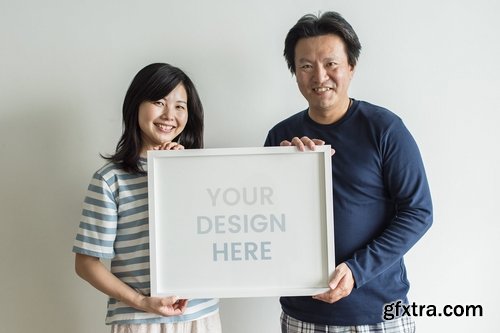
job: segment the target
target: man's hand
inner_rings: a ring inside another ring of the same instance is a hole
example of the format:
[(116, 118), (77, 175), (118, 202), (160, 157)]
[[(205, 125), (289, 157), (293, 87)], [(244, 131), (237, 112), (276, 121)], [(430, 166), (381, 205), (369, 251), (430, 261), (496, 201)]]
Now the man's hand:
[[(306, 147), (314, 151), (316, 145), (320, 146), (325, 144), (325, 141), (324, 141), (320, 139), (311, 139), (306, 136), (304, 136), (300, 138), (296, 137), (295, 137), (290, 140), (292, 141), (284, 140), (280, 142), (280, 146), (295, 146), (300, 151), (305, 151)], [(331, 152), (332, 157), (336, 151), (332, 147)]]
[(352, 273), (350, 269), (345, 263), (340, 263), (336, 268), (333, 274), (332, 280), (329, 283), (330, 290), (324, 293), (313, 296), (314, 299), (320, 300), (331, 304), (336, 302), (341, 299), (348, 296), (351, 292), (354, 286), (354, 279)]

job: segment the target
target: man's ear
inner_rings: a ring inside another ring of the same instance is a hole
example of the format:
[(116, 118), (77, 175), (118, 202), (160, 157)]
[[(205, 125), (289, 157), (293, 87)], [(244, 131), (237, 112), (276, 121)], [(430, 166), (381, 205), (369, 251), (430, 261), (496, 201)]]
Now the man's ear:
[(354, 75), (356, 70), (356, 65), (349, 65), (350, 69), (350, 72), (351, 80)]

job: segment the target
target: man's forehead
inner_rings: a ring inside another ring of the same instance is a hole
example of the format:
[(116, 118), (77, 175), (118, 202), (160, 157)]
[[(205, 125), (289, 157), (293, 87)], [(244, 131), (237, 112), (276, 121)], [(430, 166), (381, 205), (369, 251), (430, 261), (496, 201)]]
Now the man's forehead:
[(341, 38), (335, 35), (328, 35), (324, 36), (302, 38), (298, 41), (295, 47), (295, 55), (296, 61), (308, 60), (310, 58), (332, 59), (333, 60), (348, 56), (347, 55), (345, 44)]

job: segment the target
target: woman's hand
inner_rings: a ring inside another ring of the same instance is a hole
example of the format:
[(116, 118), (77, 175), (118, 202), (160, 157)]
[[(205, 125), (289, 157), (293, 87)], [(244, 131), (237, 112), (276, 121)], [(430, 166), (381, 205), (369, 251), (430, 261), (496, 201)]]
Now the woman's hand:
[(170, 141), (172, 142), (167, 142), (153, 148), (155, 150), (183, 150), (184, 148), (184, 146), (176, 142)]
[(139, 309), (149, 313), (154, 313), (163, 316), (168, 316), (179, 315), (183, 314), (187, 306), (188, 300), (186, 299), (179, 299), (175, 296), (167, 297), (153, 297), (143, 296), (139, 303), (138, 307)]
[(140, 310), (165, 316), (180, 315), (186, 310), (188, 300), (180, 299), (174, 296), (168, 297), (151, 297), (143, 295), (120, 280), (113, 274), (108, 269), (98, 258), (81, 254), (75, 254), (75, 269), (78, 275), (97, 289), (111, 297), (120, 300), (130, 306)]

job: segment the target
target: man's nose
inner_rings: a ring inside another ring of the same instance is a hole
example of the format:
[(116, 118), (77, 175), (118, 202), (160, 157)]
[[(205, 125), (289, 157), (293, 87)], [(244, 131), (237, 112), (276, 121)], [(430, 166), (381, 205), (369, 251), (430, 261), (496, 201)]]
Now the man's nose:
[(320, 83), (321, 83), (327, 80), (328, 78), (328, 74), (324, 66), (320, 65), (315, 67), (313, 75), (315, 76), (313, 78), (315, 82)]

